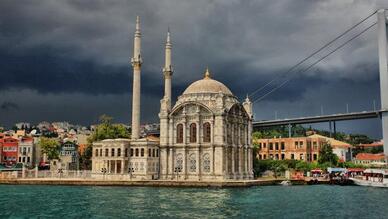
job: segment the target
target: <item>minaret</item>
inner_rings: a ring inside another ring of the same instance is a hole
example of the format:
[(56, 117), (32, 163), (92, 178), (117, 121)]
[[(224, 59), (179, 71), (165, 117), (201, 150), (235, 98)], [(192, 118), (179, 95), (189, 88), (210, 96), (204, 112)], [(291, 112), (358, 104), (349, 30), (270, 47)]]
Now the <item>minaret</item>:
[(173, 72), (173, 70), (171, 60), (171, 52), (172, 46), (170, 36), (170, 32), (168, 28), (166, 43), (165, 48), (165, 64), (163, 70), (165, 85), (164, 98), (166, 98), (167, 102), (167, 106), (169, 112), (171, 109), (171, 79)]
[(141, 81), (141, 66), (142, 62), (141, 55), (141, 42), (140, 23), (139, 16), (137, 16), (136, 23), (136, 30), (134, 36), (134, 47), (133, 58), (131, 59), (131, 63), (133, 67), (133, 87), (132, 110), (132, 124), (131, 128), (132, 128), (131, 138), (134, 140), (138, 139), (140, 136), (140, 103)]

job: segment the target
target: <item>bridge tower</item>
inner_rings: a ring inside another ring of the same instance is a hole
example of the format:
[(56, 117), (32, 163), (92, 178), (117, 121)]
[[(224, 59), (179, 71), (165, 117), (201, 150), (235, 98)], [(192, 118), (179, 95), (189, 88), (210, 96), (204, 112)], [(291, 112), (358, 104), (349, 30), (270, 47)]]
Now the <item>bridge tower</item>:
[(387, 57), (388, 49), (388, 42), (387, 25), (388, 23), (386, 15), (386, 9), (381, 9), (377, 11), (378, 23), (378, 45), (379, 59), (380, 85), (381, 105), (382, 111), (383, 109), (382, 116), (382, 126), (384, 146), (384, 153), (386, 157), (386, 160), (388, 160), (388, 112), (383, 112), (388, 109), (388, 61)]

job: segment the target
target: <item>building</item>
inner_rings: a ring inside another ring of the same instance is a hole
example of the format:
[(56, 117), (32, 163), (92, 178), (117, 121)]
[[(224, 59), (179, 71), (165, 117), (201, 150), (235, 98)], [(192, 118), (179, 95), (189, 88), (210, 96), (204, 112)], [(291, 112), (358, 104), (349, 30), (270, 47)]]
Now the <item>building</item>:
[(14, 165), (18, 162), (17, 157), (18, 159), (18, 139), (17, 139), (10, 137), (6, 137), (3, 139), (2, 156), (2, 163), (8, 166), (10, 166)]
[(18, 139), (23, 137), (26, 136), (26, 132), (23, 128), (23, 130), (18, 130), (14, 133), (12, 137), (15, 138), (17, 138)]
[(318, 137), (325, 138), (326, 140), (331, 146), (333, 150), (333, 153), (336, 154), (339, 159), (339, 161), (351, 161), (352, 159), (352, 145), (351, 145), (348, 143), (337, 140), (333, 138), (331, 138), (324, 136), (316, 134), (312, 135), (308, 137)]
[(23, 137), (19, 139), (18, 161), (18, 163), (22, 163), (26, 166), (31, 167), (34, 165), (34, 139), (31, 137)]
[(3, 160), (2, 154), (3, 148), (3, 146), (5, 135), (4, 133), (0, 133), (0, 163), (3, 163), (2, 159)]
[(128, 174), (132, 177), (143, 179), (151, 179), (214, 180), (243, 179), (253, 179), (252, 163), (253, 163), (251, 137), (252, 129), (252, 102), (247, 98), (242, 104), (224, 84), (211, 78), (208, 68), (203, 79), (194, 82), (187, 88), (172, 107), (171, 88), (173, 70), (171, 59), (172, 46), (169, 32), (168, 31), (165, 49), (165, 63), (163, 71), (165, 86), (159, 114), (160, 122), (160, 138), (150, 136), (141, 138), (140, 119), (140, 83), (142, 59), (140, 46), (141, 38), (139, 19), (137, 19), (134, 43), (134, 54), (131, 60), (133, 69), (132, 130), (131, 139), (108, 139), (93, 144), (92, 170), (96, 173), (102, 172)]
[(379, 154), (362, 153), (358, 153), (360, 154), (357, 154), (354, 160), (354, 163), (358, 164), (367, 165), (365, 166), (376, 165), (380, 165), (384, 164), (385, 160), (385, 157), (383, 153)]
[(24, 129), (29, 129), (31, 128), (31, 124), (26, 122), (18, 122), (20, 123), (16, 123), (15, 126), (17, 129), (22, 130), (20, 129), (26, 130)]
[(319, 151), (320, 147), (324, 144), (326, 144), (326, 139), (321, 137), (295, 137), (293, 138), (282, 138), (260, 139), (256, 140), (255, 144), (258, 145), (258, 159), (263, 160), (267, 159), (284, 160), (288, 159), (291, 160), (301, 160), (309, 162), (318, 161)]
[(343, 142), (317, 134), (314, 134), (307, 137), (279, 138), (264, 139), (260, 139), (256, 140), (255, 144), (257, 144), (259, 148), (258, 154), (258, 158), (262, 160), (268, 159), (283, 160), (287, 159), (296, 160), (301, 160), (305, 161), (310, 162), (318, 161), (320, 147), (324, 144), (330, 144), (333, 150), (333, 153), (336, 154), (339, 160), (346, 161), (351, 161), (352, 157), (351, 149), (351, 145), (345, 142)]
[(52, 159), (50, 162), (50, 170), (59, 170), (57, 169), (66, 170), (79, 170), (79, 162), (78, 145), (73, 142), (67, 141), (63, 143), (62, 142), (61, 148), (59, 154), (59, 159)]
[(162, 100), (160, 116), (161, 122), (160, 142), (161, 156), (161, 179), (173, 178), (178, 172), (188, 179), (248, 179), (252, 177), (252, 167), (249, 162), (252, 154), (251, 139), (252, 106), (248, 98), (242, 105), (227, 87), (221, 83), (211, 78), (209, 70), (206, 70), (204, 78), (191, 84), (178, 99), (174, 106), (171, 110), (168, 103), (170, 98), (166, 95)]

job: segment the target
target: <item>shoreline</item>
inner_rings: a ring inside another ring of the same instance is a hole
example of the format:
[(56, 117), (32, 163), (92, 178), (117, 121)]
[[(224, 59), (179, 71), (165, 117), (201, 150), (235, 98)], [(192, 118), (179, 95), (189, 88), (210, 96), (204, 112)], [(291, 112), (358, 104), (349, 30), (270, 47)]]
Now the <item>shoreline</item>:
[[(100, 180), (93, 180), (79, 179), (73, 178), (75, 179), (4, 179), (0, 180), (0, 185), (35, 185), (70, 186), (133, 186), (140, 187), (138, 186), (147, 187), (184, 187), (193, 188), (197, 187), (208, 188), (234, 188), (241, 187), (239, 188), (247, 187), (260, 186), (277, 185), (286, 179), (263, 179), (240, 181), (184, 181), (162, 180), (144, 180), (134, 181), (116, 180), (112, 181)], [(307, 185), (307, 182), (303, 180), (290, 180), (293, 185)]]

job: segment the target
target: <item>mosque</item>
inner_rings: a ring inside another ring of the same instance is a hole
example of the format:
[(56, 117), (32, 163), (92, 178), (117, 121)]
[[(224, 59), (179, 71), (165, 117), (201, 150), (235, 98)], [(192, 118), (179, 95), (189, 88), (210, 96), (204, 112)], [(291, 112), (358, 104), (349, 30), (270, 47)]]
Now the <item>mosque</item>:
[(131, 139), (107, 139), (93, 144), (92, 173), (107, 173), (127, 176), (131, 178), (150, 180), (154, 179), (165, 180), (179, 179), (184, 180), (244, 180), (253, 178), (252, 125), (252, 104), (247, 97), (242, 104), (224, 84), (212, 78), (209, 69), (206, 69), (203, 79), (194, 82), (179, 96), (177, 101), (172, 106), (171, 89), (173, 71), (171, 55), (172, 47), (170, 34), (168, 31), (165, 49), (165, 64), (163, 69), (164, 81), (164, 96), (160, 102), (160, 138), (149, 136), (140, 139), (140, 101), (142, 56), (141, 55), (141, 37), (139, 16), (137, 17), (134, 44), (133, 58), (131, 60), (133, 71), (132, 126)]

